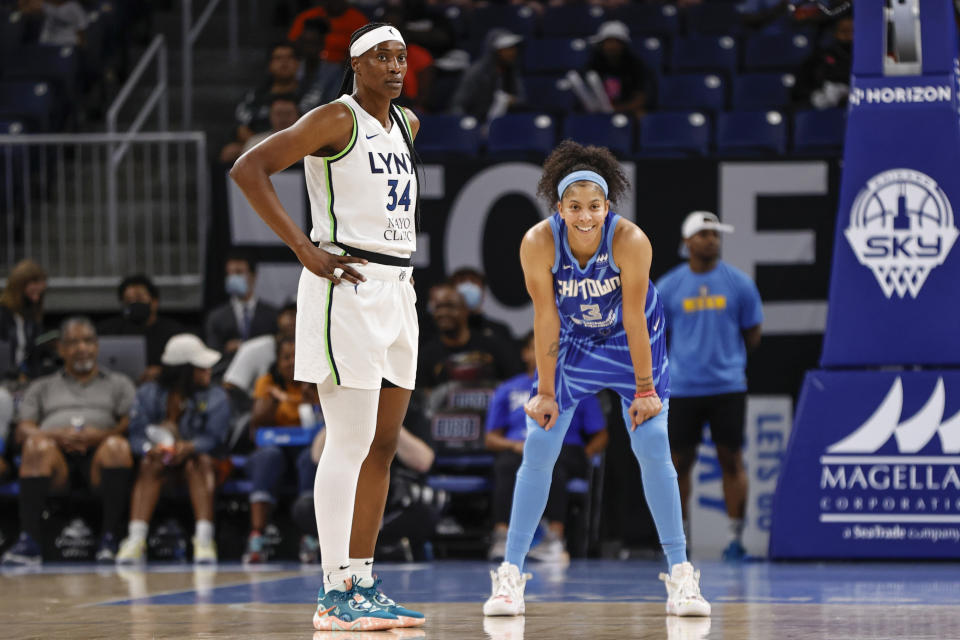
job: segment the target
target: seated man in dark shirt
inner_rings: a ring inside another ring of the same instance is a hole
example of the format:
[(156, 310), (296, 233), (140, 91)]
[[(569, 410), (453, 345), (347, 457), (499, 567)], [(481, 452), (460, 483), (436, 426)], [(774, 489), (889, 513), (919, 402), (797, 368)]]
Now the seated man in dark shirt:
[(177, 321), (158, 315), (159, 293), (153, 282), (146, 275), (138, 274), (125, 278), (118, 287), (118, 297), (122, 306), (121, 316), (106, 319), (97, 326), (97, 331), (100, 336), (117, 335), (143, 335), (146, 340), (147, 352), (146, 356), (147, 368), (139, 379), (140, 383), (156, 379), (161, 369), (161, 357), (165, 346), (170, 337), (184, 331), (182, 325)]
[(521, 371), (522, 366), (511, 344), (492, 334), (487, 334), (471, 329), (469, 323), (469, 311), (462, 295), (452, 283), (443, 283), (432, 288), (429, 297), (429, 309), (437, 329), (437, 335), (423, 344), (420, 349), (417, 372), (418, 387), (429, 389), (450, 381), (474, 382), (485, 381), (501, 381)]

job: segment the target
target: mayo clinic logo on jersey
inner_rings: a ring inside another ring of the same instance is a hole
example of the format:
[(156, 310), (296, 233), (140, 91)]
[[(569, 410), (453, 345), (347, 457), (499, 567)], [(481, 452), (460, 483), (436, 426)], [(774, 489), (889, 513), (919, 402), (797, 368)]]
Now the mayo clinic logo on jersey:
[(851, 209), (850, 223), (844, 234), (860, 263), (872, 270), (886, 297), (890, 298), (895, 294), (902, 299), (908, 292), (914, 299), (918, 296), (931, 270), (943, 264), (959, 235), (954, 223), (951, 205), (944, 192), (932, 178), (918, 171), (903, 168), (884, 171), (871, 178), (857, 196)]
[(878, 523), (931, 523), (960, 522), (960, 455), (960, 411), (945, 418), (946, 389), (941, 376), (931, 390), (922, 390), (928, 395), (919, 411), (903, 419), (904, 389), (902, 379), (898, 376), (878, 406), (852, 433), (828, 446), (820, 461), (820, 522), (868, 524), (872, 526), (845, 529), (843, 537), (899, 539), (907, 535), (902, 527), (882, 527)]

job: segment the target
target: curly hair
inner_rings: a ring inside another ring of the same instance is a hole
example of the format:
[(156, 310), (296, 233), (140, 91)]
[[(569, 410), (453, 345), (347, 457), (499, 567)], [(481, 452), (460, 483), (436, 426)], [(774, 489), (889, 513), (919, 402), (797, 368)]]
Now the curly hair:
[(629, 187), (628, 180), (615, 156), (607, 148), (594, 146), (583, 146), (569, 139), (561, 142), (545, 160), (543, 173), (538, 184), (537, 193), (551, 208), (557, 201), (557, 187), (561, 180), (570, 173), (580, 170), (591, 170), (602, 176), (608, 184), (608, 199), (616, 203)]

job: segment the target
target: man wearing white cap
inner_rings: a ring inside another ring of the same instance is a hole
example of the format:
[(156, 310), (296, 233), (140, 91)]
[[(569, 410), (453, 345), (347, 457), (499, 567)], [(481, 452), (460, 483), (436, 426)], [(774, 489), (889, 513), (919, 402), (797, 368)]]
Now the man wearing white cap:
[(743, 466), (742, 452), (747, 384), (745, 372), (747, 351), (757, 348), (761, 338), (762, 304), (756, 285), (746, 274), (720, 259), (720, 233), (734, 232), (732, 225), (723, 224), (712, 212), (694, 211), (687, 216), (682, 226), (683, 243), (690, 260), (665, 274), (656, 284), (662, 294), (668, 331), (672, 402), (668, 425), (672, 455), (677, 469), (686, 529), (691, 472), (705, 422), (709, 424), (722, 472), (723, 492), (730, 524), (730, 540), (722, 555), (728, 560), (741, 560), (745, 554), (742, 539), (747, 492), (747, 477)]
[(121, 543), (117, 558), (118, 564), (136, 564), (145, 561), (148, 527), (162, 488), (169, 480), (179, 478), (187, 483), (196, 522), (193, 543), (194, 563), (214, 563), (217, 559), (213, 533), (213, 507), (215, 476), (214, 458), (221, 454), (229, 433), (230, 408), (227, 394), (220, 386), (211, 386), (211, 368), (221, 359), (221, 354), (207, 347), (196, 335), (182, 333), (171, 337), (164, 348), (161, 360), (163, 368), (157, 380), (146, 383), (138, 389), (130, 415), (129, 439), (133, 455), (140, 459), (139, 470), (133, 491), (128, 537)]

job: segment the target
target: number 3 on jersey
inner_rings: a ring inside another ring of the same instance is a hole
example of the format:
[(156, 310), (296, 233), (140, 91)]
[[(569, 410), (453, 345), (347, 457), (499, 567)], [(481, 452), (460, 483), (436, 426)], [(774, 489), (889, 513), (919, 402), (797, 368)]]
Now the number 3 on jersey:
[(602, 319), (602, 313), (601, 315), (599, 304), (581, 304), (580, 309), (583, 314), (582, 317), (584, 321), (597, 321)]
[(398, 205), (403, 205), (405, 211), (409, 211), (409, 207), (411, 203), (409, 194), (410, 188), (410, 181), (408, 180), (405, 185), (401, 194), (398, 199), (397, 189), (399, 181), (395, 179), (389, 179), (388, 182), (390, 189), (387, 195), (389, 200), (386, 206), (388, 211), (394, 211)]

